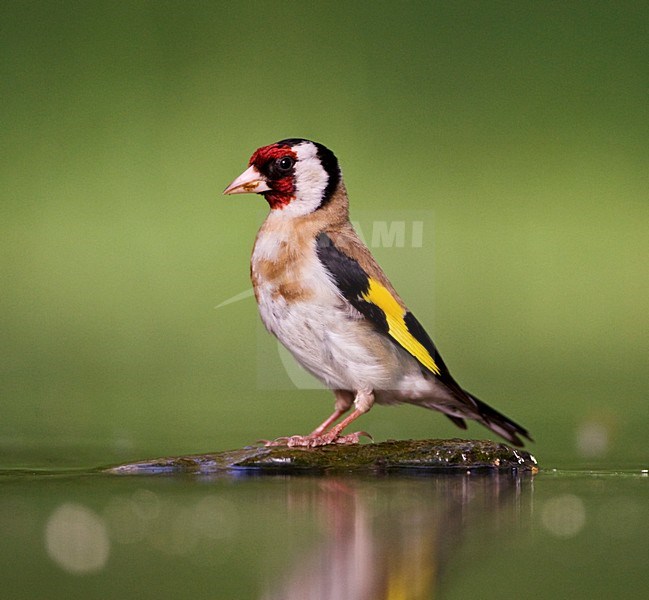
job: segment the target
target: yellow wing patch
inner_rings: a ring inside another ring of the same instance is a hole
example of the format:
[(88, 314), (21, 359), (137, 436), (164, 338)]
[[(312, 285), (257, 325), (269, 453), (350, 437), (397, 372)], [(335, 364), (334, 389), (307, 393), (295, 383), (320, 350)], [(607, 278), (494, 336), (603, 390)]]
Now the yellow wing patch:
[(440, 370), (430, 354), (422, 344), (409, 331), (404, 319), (406, 313), (392, 295), (389, 290), (373, 278), (369, 278), (369, 288), (367, 292), (361, 295), (363, 299), (379, 307), (385, 315), (387, 322), (389, 335), (422, 364), (436, 375), (440, 375)]

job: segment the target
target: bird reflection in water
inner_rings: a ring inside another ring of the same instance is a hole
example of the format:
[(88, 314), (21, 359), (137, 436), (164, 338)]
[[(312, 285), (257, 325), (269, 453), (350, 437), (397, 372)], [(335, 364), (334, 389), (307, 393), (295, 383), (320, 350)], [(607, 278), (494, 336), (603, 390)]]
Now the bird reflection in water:
[(293, 561), (286, 573), (270, 584), (262, 596), (263, 600), (379, 600), (414, 600), (435, 598), (443, 584), (445, 568), (460, 546), (464, 535), (473, 527), (489, 533), (520, 526), (522, 514), (531, 513), (532, 477), (507, 474), (444, 474), (436, 477), (386, 478), (379, 481), (340, 477), (313, 480), (313, 486), (292, 488), (288, 500), (292, 511), (311, 512), (320, 526), (323, 542), (315, 542), (307, 555), (290, 557)]

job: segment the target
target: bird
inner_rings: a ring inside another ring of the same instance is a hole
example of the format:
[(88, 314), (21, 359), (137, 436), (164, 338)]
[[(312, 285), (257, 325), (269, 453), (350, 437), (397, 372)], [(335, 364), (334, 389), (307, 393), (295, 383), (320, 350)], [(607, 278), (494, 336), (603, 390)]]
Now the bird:
[(320, 143), (301, 138), (289, 138), (258, 148), (251, 156), (247, 169), (222, 192), (227, 195), (251, 193), (263, 196), (271, 209), (256, 235), (250, 263), (251, 280), (260, 315), (266, 329), (284, 345), (301, 366), (332, 390), (335, 400), (333, 413), (308, 435), (292, 435), (265, 441), (266, 446), (317, 447), (332, 444), (357, 444), (366, 432), (342, 433), (374, 405), (411, 404), (441, 412), (460, 428), (467, 429), (466, 419), (476, 421), (514, 445), (522, 448), (524, 438), (533, 441), (528, 431), (460, 386), (452, 376), (428, 333), (408, 308), (354, 229), (349, 218), (349, 200), (338, 159), (330, 149)]

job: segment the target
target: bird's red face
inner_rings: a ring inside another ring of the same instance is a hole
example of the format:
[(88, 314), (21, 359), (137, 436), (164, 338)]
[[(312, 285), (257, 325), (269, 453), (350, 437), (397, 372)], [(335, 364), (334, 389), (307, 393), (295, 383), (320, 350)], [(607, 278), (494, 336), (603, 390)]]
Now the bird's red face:
[(249, 161), (249, 165), (254, 168), (265, 177), (265, 181), (270, 188), (264, 195), (272, 209), (285, 207), (294, 197), (295, 189), (295, 171), (294, 167), (297, 160), (297, 153), (287, 146), (278, 144), (273, 144), (257, 149)]
[(297, 160), (297, 154), (289, 145), (281, 143), (276, 143), (256, 149), (249, 161), (249, 168), (226, 188), (224, 194), (253, 193), (263, 194), (272, 209), (280, 209), (289, 204), (294, 197), (295, 189), (295, 171), (294, 167)]
[(340, 170), (334, 154), (323, 146), (307, 140), (295, 138), (285, 140), (257, 149), (250, 159), (248, 169), (238, 177), (224, 190), (224, 194), (255, 193), (264, 195), (272, 210), (282, 210), (291, 207), (286, 213), (295, 216), (315, 211), (330, 198), (340, 181)]

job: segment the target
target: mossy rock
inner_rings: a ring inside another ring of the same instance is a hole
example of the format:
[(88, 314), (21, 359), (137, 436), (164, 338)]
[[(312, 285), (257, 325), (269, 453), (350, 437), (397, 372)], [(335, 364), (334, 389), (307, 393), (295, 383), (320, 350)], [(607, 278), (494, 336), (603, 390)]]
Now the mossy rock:
[(510, 447), (506, 444), (483, 440), (450, 439), (446, 440), (391, 440), (377, 444), (333, 445), (314, 448), (262, 447), (253, 446), (241, 449), (214, 453), (162, 458), (135, 462), (106, 468), (104, 472), (116, 474), (145, 474), (178, 473), (211, 474), (230, 472), (248, 472), (256, 474), (299, 473), (384, 472), (409, 469), (426, 472), (465, 472), (469, 470), (518, 471), (538, 472), (537, 461), (530, 453)]

